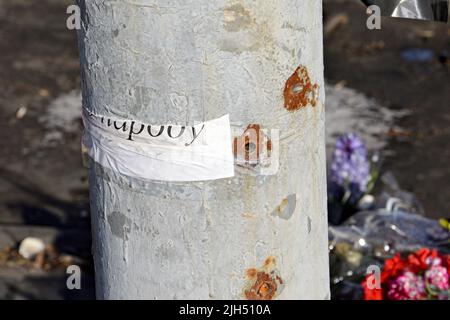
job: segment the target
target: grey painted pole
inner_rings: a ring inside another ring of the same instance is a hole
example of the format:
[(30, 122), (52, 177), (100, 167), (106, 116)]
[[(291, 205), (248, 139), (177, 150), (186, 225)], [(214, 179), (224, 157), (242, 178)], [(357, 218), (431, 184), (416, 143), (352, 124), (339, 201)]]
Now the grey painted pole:
[[(78, 35), (83, 84), (83, 106), (98, 115), (140, 121), (144, 123), (193, 125), (229, 114), (235, 136), (234, 147), (249, 140), (242, 136), (246, 128), (258, 133), (260, 128), (279, 130), (279, 139), (267, 137), (261, 145), (270, 151), (268, 157), (280, 162), (275, 174), (262, 174), (254, 164), (244, 163), (255, 147), (246, 144), (243, 158), (234, 150), (237, 163), (234, 177), (200, 182), (171, 182), (129, 177), (118, 171), (92, 162), (89, 169), (97, 295), (101, 299), (329, 299), (329, 287), (324, 126), (324, 107), (322, 37), (322, 1), (275, 0), (271, 1), (182, 0), (135, 0), (129, 1), (79, 0), (83, 23)], [(256, 146), (256, 164), (261, 160)]]

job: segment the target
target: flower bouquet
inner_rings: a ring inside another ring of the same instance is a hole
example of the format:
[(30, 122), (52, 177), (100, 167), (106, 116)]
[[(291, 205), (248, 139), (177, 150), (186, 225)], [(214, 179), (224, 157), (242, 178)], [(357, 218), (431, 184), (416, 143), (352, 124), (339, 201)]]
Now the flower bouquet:
[(369, 160), (367, 149), (364, 143), (360, 137), (353, 133), (346, 133), (337, 139), (333, 154), (329, 178), (329, 188), (328, 192), (329, 206), (329, 222), (334, 225), (340, 224), (359, 210), (362, 209), (367, 209), (367, 205), (373, 197), (369, 195), (378, 177), (378, 171), (375, 164), (378, 160), (377, 156), (373, 156), (371, 160)]
[(423, 248), (409, 255), (404, 259), (398, 252), (393, 258), (385, 260), (384, 266), (382, 271), (378, 278), (375, 274), (368, 274), (362, 284), (365, 300), (450, 300), (450, 294), (449, 280), (450, 270), (450, 255), (444, 255), (433, 249)]

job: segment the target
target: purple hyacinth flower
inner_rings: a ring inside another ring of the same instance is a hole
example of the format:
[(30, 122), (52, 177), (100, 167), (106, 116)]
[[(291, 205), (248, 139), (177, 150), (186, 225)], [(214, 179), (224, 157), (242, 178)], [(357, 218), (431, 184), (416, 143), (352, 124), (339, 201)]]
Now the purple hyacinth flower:
[(337, 140), (333, 154), (333, 158), (331, 166), (331, 181), (335, 183), (340, 187), (347, 188), (351, 185), (356, 185), (359, 189), (362, 192), (366, 191), (368, 182), (370, 181), (370, 164), (367, 157), (367, 151), (363, 141), (355, 134), (351, 133), (343, 135)]

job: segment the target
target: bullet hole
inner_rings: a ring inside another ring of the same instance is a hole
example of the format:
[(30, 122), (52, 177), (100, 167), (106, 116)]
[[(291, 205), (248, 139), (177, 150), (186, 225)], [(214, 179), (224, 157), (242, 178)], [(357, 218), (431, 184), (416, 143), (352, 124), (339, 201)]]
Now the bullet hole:
[(305, 107), (309, 104), (314, 107), (317, 105), (319, 86), (312, 83), (307, 68), (304, 66), (299, 66), (286, 82), (284, 90), (284, 107), (289, 111), (295, 111), (301, 108)]
[(245, 151), (248, 153), (254, 152), (256, 149), (256, 144), (251, 142), (247, 143), (245, 145)]
[(246, 275), (248, 279), (247, 287), (244, 290), (244, 295), (246, 299), (251, 300), (271, 300), (278, 295), (281, 291), (283, 287), (284, 283), (278, 272), (275, 268), (275, 258), (269, 256), (264, 263), (263, 267), (260, 269), (251, 268), (246, 271)]
[(268, 159), (271, 155), (272, 147), (272, 142), (269, 138), (264, 132), (259, 124), (250, 124), (244, 131), (242, 135), (237, 137), (234, 137), (233, 142), (233, 153), (237, 164), (243, 167), (251, 168), (261, 163), (262, 159), (265, 155)]
[(303, 89), (304, 88), (300, 85), (296, 85), (292, 88), (292, 92), (295, 93), (300, 93)]
[(276, 293), (277, 289), (277, 284), (276, 280), (272, 278), (269, 274), (262, 272), (257, 272), (255, 282), (251, 289), (245, 292), (247, 300), (272, 300)]

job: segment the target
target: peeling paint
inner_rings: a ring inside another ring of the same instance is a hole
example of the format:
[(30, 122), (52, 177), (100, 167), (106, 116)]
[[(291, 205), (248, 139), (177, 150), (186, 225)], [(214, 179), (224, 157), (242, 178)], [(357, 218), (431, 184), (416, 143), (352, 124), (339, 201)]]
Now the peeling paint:
[(290, 219), (295, 211), (296, 203), (296, 195), (294, 194), (290, 194), (292, 195), (289, 195), (281, 201), (281, 202), (272, 213), (273, 216), (276, 216), (286, 220)]
[(251, 268), (246, 271), (246, 275), (248, 279), (248, 282), (244, 291), (244, 295), (246, 299), (251, 300), (271, 300), (280, 294), (284, 286), (284, 282), (276, 269), (276, 261), (274, 257), (268, 257), (265, 261), (263, 266), (261, 269)]
[(314, 107), (317, 105), (319, 88), (319, 84), (313, 84), (311, 81), (308, 70), (305, 66), (300, 65), (291, 76), (290, 76), (285, 85), (284, 92), (284, 107), (289, 111), (295, 111), (301, 108), (305, 107), (309, 104)]
[(223, 24), (224, 30), (228, 32), (223, 37), (220, 42), (221, 43), (220, 48), (223, 51), (238, 54), (245, 52), (253, 52), (265, 48), (270, 50), (273, 44), (273, 33), (272, 29), (267, 21), (259, 19), (259, 21), (253, 17), (250, 11), (240, 4), (234, 4), (223, 8)]
[(257, 218), (258, 216), (257, 214), (248, 212), (245, 212), (241, 215), (245, 218)]
[(247, 28), (251, 25), (252, 21), (249, 11), (245, 9), (241, 4), (235, 4), (228, 7), (224, 8), (224, 26), (225, 30), (232, 32), (237, 32), (243, 29)]
[(123, 214), (117, 211), (113, 211), (109, 216), (108, 214), (107, 220), (111, 230), (112, 234), (117, 237), (124, 240), (127, 238), (127, 234), (129, 233), (131, 224), (131, 219), (130, 219)]
[(122, 259), (126, 264), (128, 260), (128, 245), (129, 235), (131, 231), (131, 227), (132, 223), (131, 219), (127, 217), (119, 211), (114, 211), (109, 215), (107, 216), (107, 220), (111, 230), (112, 234), (120, 239), (122, 243)]

